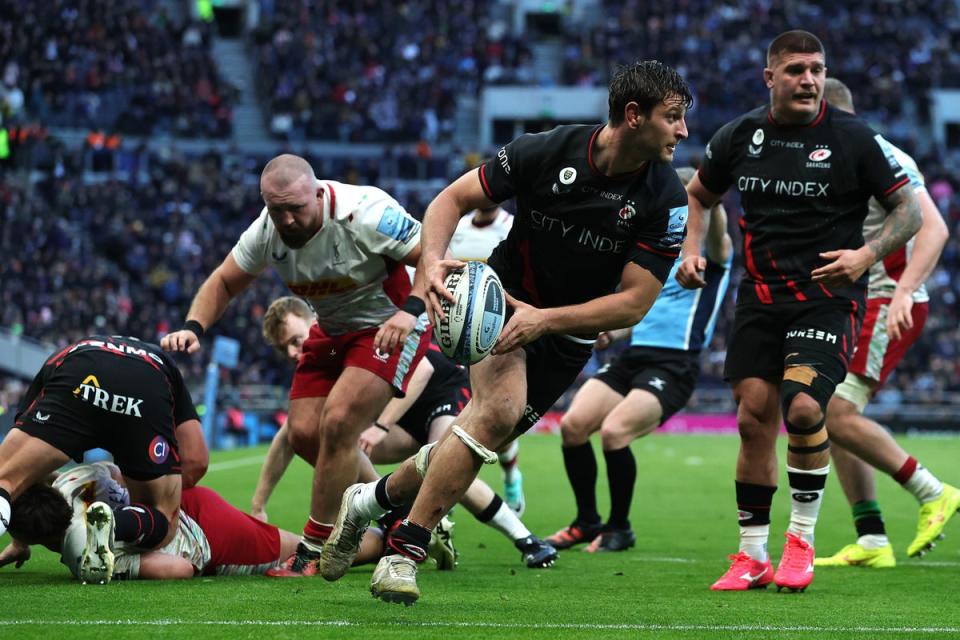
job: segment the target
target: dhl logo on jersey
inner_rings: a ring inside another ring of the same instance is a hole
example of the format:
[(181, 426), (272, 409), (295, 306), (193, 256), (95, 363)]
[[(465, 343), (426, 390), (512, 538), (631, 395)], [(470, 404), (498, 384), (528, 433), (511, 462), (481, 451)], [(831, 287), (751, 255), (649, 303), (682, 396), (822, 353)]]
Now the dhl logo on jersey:
[(77, 397), (91, 403), (96, 407), (117, 414), (141, 417), (140, 406), (144, 400), (111, 393), (101, 388), (100, 383), (96, 376), (91, 374), (85, 377), (83, 381), (72, 393)]
[(343, 293), (357, 288), (357, 283), (350, 278), (342, 277), (317, 280), (309, 282), (293, 283), (287, 284), (290, 291), (299, 296), (316, 298)]

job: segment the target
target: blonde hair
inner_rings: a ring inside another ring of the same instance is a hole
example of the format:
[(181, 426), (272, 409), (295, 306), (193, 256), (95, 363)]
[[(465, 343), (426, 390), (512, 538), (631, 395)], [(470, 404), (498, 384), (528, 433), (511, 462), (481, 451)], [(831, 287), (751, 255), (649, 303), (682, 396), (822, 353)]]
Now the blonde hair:
[(287, 315), (292, 313), (310, 322), (313, 318), (313, 313), (309, 305), (301, 299), (293, 296), (284, 296), (271, 303), (263, 317), (262, 333), (267, 342), (275, 348), (280, 349), (284, 346), (280, 342), (280, 337)]

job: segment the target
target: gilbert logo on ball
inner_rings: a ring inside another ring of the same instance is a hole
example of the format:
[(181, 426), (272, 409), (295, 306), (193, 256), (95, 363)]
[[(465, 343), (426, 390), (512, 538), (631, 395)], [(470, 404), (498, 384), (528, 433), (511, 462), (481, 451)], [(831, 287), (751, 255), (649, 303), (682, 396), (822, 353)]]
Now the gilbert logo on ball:
[(442, 352), (457, 364), (468, 365), (477, 363), (489, 353), (501, 333), (505, 321), (506, 307), (505, 293), (498, 277), (491, 267), (481, 262), (469, 261), (463, 270), (450, 273), (445, 280), (445, 285), (454, 297), (454, 302), (443, 300), (441, 304), (445, 316), (435, 328), (435, 334)]

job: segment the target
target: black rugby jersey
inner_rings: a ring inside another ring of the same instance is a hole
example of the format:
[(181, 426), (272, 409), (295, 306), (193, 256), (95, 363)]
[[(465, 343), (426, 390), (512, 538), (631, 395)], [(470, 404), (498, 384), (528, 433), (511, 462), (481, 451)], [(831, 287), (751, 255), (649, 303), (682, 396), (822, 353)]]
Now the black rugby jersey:
[[(103, 353), (129, 360), (143, 362), (163, 377), (159, 380), (149, 377), (140, 378), (144, 384), (154, 385), (166, 383), (173, 403), (172, 412), (176, 426), (188, 420), (199, 418), (180, 371), (170, 356), (157, 345), (131, 337), (119, 336), (89, 336), (61, 350), (48, 359), (21, 400), (16, 417), (19, 421), (22, 414), (26, 413), (44, 390), (44, 386), (63, 362), (72, 355), (86, 352)], [(86, 384), (88, 380), (77, 380), (77, 389)], [(95, 380), (92, 384), (99, 385)]]
[(852, 286), (830, 290), (811, 280), (811, 271), (830, 262), (819, 257), (819, 253), (839, 249), (857, 249), (863, 245), (862, 228), (870, 197), (884, 198), (910, 182), (884, 140), (856, 116), (822, 103), (818, 116), (809, 125), (782, 125), (775, 122), (766, 106), (751, 111), (720, 128), (708, 145), (698, 174), (703, 185), (713, 193), (723, 193), (733, 185), (740, 191), (743, 213), (740, 223), (746, 272), (739, 287), (738, 302), (772, 303), (842, 297), (863, 303), (868, 271)]
[(510, 233), (493, 252), (488, 262), (500, 277), (505, 287), (515, 296), (540, 308), (579, 304), (614, 292), (628, 260), (648, 270), (663, 283), (682, 245), (687, 214), (687, 196), (677, 174), (669, 164), (652, 160), (639, 171), (622, 176), (607, 177), (593, 163), (593, 147), (602, 125), (564, 125), (545, 133), (523, 135), (499, 150), (497, 155), (482, 165), (479, 174), (484, 193), (496, 203), (516, 196), (517, 210)]

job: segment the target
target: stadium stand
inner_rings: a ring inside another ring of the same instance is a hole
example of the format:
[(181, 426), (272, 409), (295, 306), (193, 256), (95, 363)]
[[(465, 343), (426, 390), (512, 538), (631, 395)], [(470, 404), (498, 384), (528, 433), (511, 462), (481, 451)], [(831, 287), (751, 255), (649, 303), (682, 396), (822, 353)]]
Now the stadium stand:
[(1, 0), (0, 7), (0, 68), (8, 105), (14, 95), (9, 115), (15, 120), (28, 114), (48, 125), (82, 126), (126, 133), (222, 137), (231, 133), (231, 88), (221, 80), (209, 51), (211, 26), (200, 21), (180, 21), (172, 19), (165, 7), (155, 0), (93, 0), (89, 1), (53, 0), (38, 3), (27, 0)]
[[(960, 87), (960, 30), (956, 2), (939, 1), (800, 4), (747, 0), (731, 3), (604, 0), (587, 30), (568, 29), (548, 36), (562, 54), (555, 78), (543, 78), (536, 61), (537, 37), (506, 26), (499, 5), (416, 0), (404, 4), (259, 1), (260, 19), (247, 34), (265, 121), (274, 135), (291, 142), (314, 138), (339, 142), (310, 157), (321, 177), (384, 187), (418, 217), (439, 187), (492, 150), (451, 147), (458, 100), (499, 82), (605, 85), (610, 68), (628, 52), (674, 63), (696, 88), (697, 103), (689, 118), (694, 150), (724, 121), (765, 97), (755, 72), (766, 36), (789, 24), (801, 24), (823, 35), (828, 51), (843, 51), (830, 59), (830, 71), (852, 85), (861, 115), (916, 157), (952, 233), (936, 273), (930, 278), (931, 312), (926, 330), (880, 397), (880, 406), (896, 407), (905, 401), (943, 406), (960, 398), (960, 182), (943, 149), (929, 142), (928, 87)], [(195, 138), (230, 134), (232, 92), (211, 54), (216, 25), (169, 15), (168, 3), (113, 0), (31, 2), (0, 0), (0, 123), (11, 137), (7, 155), (0, 146), (0, 328), (54, 347), (95, 332), (129, 333), (154, 341), (181, 323), (193, 293), (261, 208), (256, 179), (265, 160), (288, 145), (274, 141), (255, 149), (196, 145)], [(283, 385), (290, 370), (262, 343), (258, 324), (267, 304), (284, 290), (280, 282), (261, 277), (213, 330), (241, 340), (241, 367), (222, 376), (232, 385)], [(701, 409), (730, 401), (720, 377), (731, 310), (728, 304), (704, 363), (704, 385), (690, 406)], [(14, 408), (24, 381), (0, 376), (0, 407)], [(180, 361), (195, 388), (202, 382), (203, 358)], [(161, 143), (133, 134), (179, 134), (191, 144)], [(381, 143), (375, 155), (357, 159), (350, 148), (357, 143)], [(102, 138), (86, 134), (92, 128), (103, 129)]]

